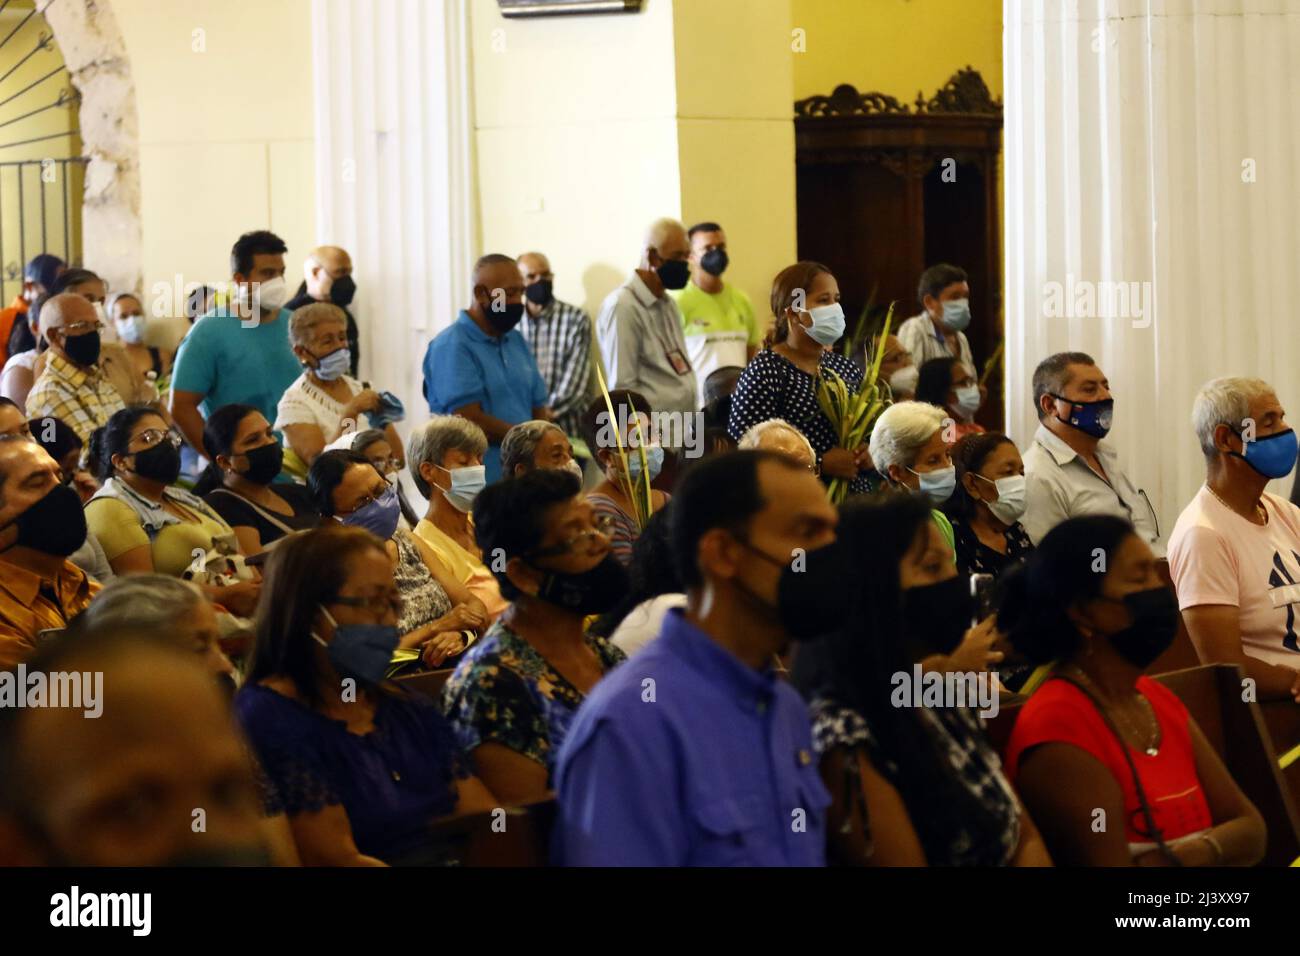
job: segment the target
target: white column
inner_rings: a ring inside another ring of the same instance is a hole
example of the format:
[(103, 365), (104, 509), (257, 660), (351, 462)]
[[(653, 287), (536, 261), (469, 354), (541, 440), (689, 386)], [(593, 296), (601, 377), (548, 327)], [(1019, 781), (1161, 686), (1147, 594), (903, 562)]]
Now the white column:
[[(1293, 385), (1300, 362), (1300, 322), (1290, 281), (1300, 257), (1296, 215), (1300, 207), (1300, 106), (1289, 70), (1300, 58), (1300, 4), (1291, 0), (1004, 0), (1006, 239), (1007, 428), (1023, 449), (1036, 427), (1030, 381), (1035, 364), (1053, 351), (1078, 350), (1092, 353), (1109, 377), (1116, 399), (1113, 440), (1131, 477), (1151, 495), (1164, 535), (1204, 478), (1204, 464), (1190, 426), (1191, 403), (1201, 383), (1220, 375), (1255, 375), (1273, 383), (1295, 419), (1300, 419), (1300, 391)], [(1122, 283), (1139, 294), (1138, 306), (1117, 300), (1106, 308), (1104, 283)], [(1066, 315), (1054, 315), (1053, 283), (1059, 283)], [(1083, 295), (1098, 294), (1089, 316)], [(1269, 490), (1289, 494), (1289, 478)]]
[(428, 416), (421, 390), (423, 353), (433, 334), (450, 323), (469, 298), (469, 275), (477, 248), (467, 16), (464, 3), (439, 0), (314, 0), (313, 23), (316, 112), (318, 241), (347, 248), (353, 258), (358, 291), (355, 308), (361, 332), (362, 375), (377, 388), (391, 390), (404, 400), (408, 414), (401, 433)]

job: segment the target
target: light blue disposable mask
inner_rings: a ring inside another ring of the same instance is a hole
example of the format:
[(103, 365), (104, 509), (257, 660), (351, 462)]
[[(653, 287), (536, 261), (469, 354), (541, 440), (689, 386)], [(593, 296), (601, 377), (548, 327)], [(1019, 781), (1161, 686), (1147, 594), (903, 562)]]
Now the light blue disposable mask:
[[(664, 459), (664, 449), (660, 446), (646, 446), (644, 450), (649, 471), (649, 480), (652, 482), (657, 478), (661, 471)], [(636, 448), (630, 448), (626, 450), (630, 477), (633, 482), (638, 482), (641, 474), (641, 451)]]
[(971, 319), (968, 299), (960, 299), (943, 302), (943, 311), (942, 322), (950, 331), (962, 331), (969, 326)]
[(972, 418), (980, 406), (982, 401), (978, 385), (974, 384), (953, 390), (957, 400), (955, 408), (966, 420)]
[(472, 510), (475, 499), (486, 485), (485, 466), (475, 465), (446, 469), (452, 478), (450, 488), (442, 490), (444, 497), (458, 510), (466, 514)]
[(351, 355), (349, 347), (342, 347), (318, 359), (318, 367), (314, 370), (316, 376), (324, 381), (336, 381), (350, 370), (351, 362)]
[(844, 333), (846, 325), (844, 311), (839, 303), (812, 308), (808, 313), (812, 320), (812, 325), (804, 330), (813, 340), (824, 346), (833, 345)]
[(956, 486), (955, 466), (950, 465), (946, 468), (924, 473), (920, 473), (910, 468), (906, 469), (918, 476), (920, 492), (927, 495), (935, 507), (940, 506), (950, 498)]

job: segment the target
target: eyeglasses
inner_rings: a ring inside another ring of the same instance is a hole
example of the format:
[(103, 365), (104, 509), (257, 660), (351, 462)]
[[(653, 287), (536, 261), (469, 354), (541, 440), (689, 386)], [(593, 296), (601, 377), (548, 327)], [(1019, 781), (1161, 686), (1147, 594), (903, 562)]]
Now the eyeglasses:
[(610, 515), (598, 515), (593, 520), (593, 529), (580, 532), (566, 540), (556, 545), (531, 552), (531, 556), (536, 557), (556, 556), (569, 553), (577, 549), (578, 545), (587, 539), (598, 536), (604, 538), (607, 543), (616, 520)]
[(385, 480), (385, 487), (375, 490), (358, 501), (350, 511), (346, 512), (340, 512), (339, 517), (346, 517), (377, 501), (385, 495), (391, 488)]
[(391, 457), (386, 459), (381, 459), (370, 462), (380, 473), (385, 475), (395, 473), (401, 470), (401, 462), (395, 458)]
[(66, 336), (73, 336), (73, 337), (92, 332), (102, 331), (104, 327), (102, 322), (95, 320), (96, 321), (79, 322), (61, 326), (60, 329)]
[(396, 592), (369, 597), (358, 597), (336, 596), (327, 603), (331, 604), (364, 609), (379, 617), (389, 611), (395, 616), (400, 617), (405, 605), (404, 599)]
[(165, 440), (169, 441), (174, 447), (179, 448), (183, 440), (171, 430), (163, 429), (149, 429), (132, 438), (132, 443), (142, 443), (145, 449), (152, 448)]

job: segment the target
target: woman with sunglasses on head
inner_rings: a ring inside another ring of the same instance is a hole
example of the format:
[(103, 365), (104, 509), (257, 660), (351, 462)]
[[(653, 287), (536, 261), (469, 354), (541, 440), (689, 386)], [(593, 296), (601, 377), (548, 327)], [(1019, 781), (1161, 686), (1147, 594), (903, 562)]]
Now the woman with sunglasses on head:
[(91, 438), (91, 457), (98, 465), (102, 486), (85, 507), (88, 527), (102, 547), (115, 574), (154, 572), (180, 577), (193, 577), (213, 602), (240, 616), (251, 615), (261, 585), (253, 572), (237, 580), (206, 575), (210, 558), (242, 556), (233, 528), (203, 501), (175, 484), (180, 474), (180, 442), (158, 410), (150, 406), (132, 406), (116, 412)]
[(431, 821), (452, 814), (481, 812), (500, 805), (477, 778), (470, 776), (446, 722), (432, 700), (403, 691), (383, 679), (398, 638), (396, 626), (402, 601), (393, 578), (393, 564), (383, 542), (361, 529), (333, 523), (288, 539), (275, 549), (267, 565), (267, 596), (258, 607), (256, 637), (248, 674), (235, 702), (236, 713), (269, 780), (267, 813), (286, 814), (302, 864), (309, 866), (431, 864), (443, 863), (441, 848), (429, 837)]
[(1055, 662), (1054, 677), (1043, 684), (1020, 710), (1006, 750), (1007, 771), (1041, 829), (1054, 858), (1063, 865), (1112, 866), (1144, 865), (1249, 866), (1261, 860), (1267, 832), (1259, 813), (1236, 784), (1179, 698), (1142, 672), (1170, 645), (1177, 631), (1180, 611), (1172, 590), (1161, 581), (1151, 549), (1125, 519), (1100, 515), (1067, 519), (1045, 535), (1023, 567), (1007, 572), (998, 620), (1016, 648), (1038, 664)]
[(319, 454), (308, 473), (307, 491), (321, 516), (366, 529), (383, 541), (394, 566), (395, 580), (403, 602), (397, 625), (400, 636), (399, 647), (404, 650), (418, 649), (425, 665), (434, 669), (466, 649), (487, 626), (488, 618), (483, 603), (447, 570), (423, 541), (399, 526), (400, 508), (396, 490), (367, 458), (355, 451), (333, 450)]
[(498, 578), (503, 595), (512, 602), (477, 645), (466, 653), (443, 689), (443, 705), (462, 747), (489, 788), (503, 800), (513, 804), (547, 797), (553, 787), (552, 775), (560, 747), (579, 706), (602, 676), (625, 658), (623, 653), (604, 639), (584, 632), (586, 617), (610, 611), (629, 589), (628, 573), (612, 554), (609, 524), (580, 493), (580, 480), (564, 470), (539, 470), (486, 487), (475, 499), (473, 517), (478, 543)]

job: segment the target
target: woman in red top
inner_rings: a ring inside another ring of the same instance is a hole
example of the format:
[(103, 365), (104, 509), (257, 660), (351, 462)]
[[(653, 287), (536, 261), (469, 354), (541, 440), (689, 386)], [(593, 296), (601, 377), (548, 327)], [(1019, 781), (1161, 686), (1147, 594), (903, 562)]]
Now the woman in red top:
[(999, 628), (1009, 632), (1013, 645), (1036, 663), (1056, 661), (1055, 675), (1022, 707), (1007, 747), (1005, 766), (1054, 858), (1060, 865), (1253, 865), (1264, 854), (1266, 831), (1259, 813), (1239, 789), (1177, 696), (1141, 673), (1172, 642), (1179, 621), (1176, 599), (1158, 575), (1151, 550), (1126, 521), (1109, 515), (1069, 519), (1047, 533), (1023, 567), (1007, 574)]

